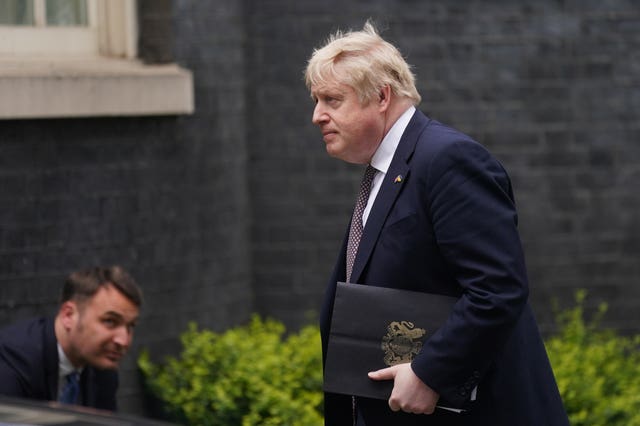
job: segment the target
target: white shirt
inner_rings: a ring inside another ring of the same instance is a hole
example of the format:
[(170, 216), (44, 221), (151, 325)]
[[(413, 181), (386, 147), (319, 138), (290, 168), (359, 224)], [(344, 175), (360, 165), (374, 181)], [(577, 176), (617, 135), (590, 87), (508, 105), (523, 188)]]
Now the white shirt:
[(365, 225), (374, 202), (394, 155), (401, 138), (415, 111), (415, 107), (411, 106), (403, 113), (393, 125), (389, 131), (385, 136), (373, 156), (370, 165), (378, 171), (374, 177), (368, 201), (363, 213), (363, 226)]
[(58, 342), (57, 347), (59, 359), (58, 370), (58, 398), (61, 395), (62, 389), (65, 384), (65, 377), (69, 374), (75, 371), (82, 372), (82, 369), (75, 369), (71, 362), (67, 357), (62, 348)]

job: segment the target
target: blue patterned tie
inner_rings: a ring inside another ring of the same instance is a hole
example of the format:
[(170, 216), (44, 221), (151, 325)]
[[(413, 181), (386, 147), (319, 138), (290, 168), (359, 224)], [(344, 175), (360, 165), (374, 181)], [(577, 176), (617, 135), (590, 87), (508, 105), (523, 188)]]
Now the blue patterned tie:
[(62, 390), (59, 400), (61, 403), (70, 404), (76, 404), (78, 397), (80, 387), (79, 382), (79, 372), (73, 372), (65, 376), (65, 384)]
[(365, 171), (356, 203), (353, 214), (349, 234), (346, 257), (346, 281), (350, 282), (351, 275), (355, 259), (363, 231), (363, 226), (362, 217), (369, 198), (372, 182), (377, 170), (368, 164)]

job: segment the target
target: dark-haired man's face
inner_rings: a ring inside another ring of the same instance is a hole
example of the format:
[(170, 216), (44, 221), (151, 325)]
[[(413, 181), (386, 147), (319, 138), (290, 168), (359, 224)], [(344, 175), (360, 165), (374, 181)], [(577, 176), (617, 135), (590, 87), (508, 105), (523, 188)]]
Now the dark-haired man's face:
[(81, 303), (71, 301), (66, 303), (72, 304), (64, 315), (66, 323), (69, 343), (67, 356), (75, 366), (89, 365), (102, 369), (116, 369), (120, 361), (132, 343), (134, 329), (139, 313), (139, 308), (114, 287), (109, 285), (100, 288), (96, 294), (90, 299)]

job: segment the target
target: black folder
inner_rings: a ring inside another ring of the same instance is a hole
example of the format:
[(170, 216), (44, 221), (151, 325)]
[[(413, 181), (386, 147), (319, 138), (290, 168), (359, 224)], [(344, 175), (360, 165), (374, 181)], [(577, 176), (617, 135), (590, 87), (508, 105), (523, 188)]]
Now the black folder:
[(445, 322), (458, 298), (441, 295), (350, 283), (337, 283), (337, 287), (333, 312), (324, 372), (324, 390), (328, 392), (387, 400), (390, 396), (393, 385), (393, 380), (377, 381), (369, 379), (367, 373), (396, 364), (410, 362), (420, 350), (424, 342)]

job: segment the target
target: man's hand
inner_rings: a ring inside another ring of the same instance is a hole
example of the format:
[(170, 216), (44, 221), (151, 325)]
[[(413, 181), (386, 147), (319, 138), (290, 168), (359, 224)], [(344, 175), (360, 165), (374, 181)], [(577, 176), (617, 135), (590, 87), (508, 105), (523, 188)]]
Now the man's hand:
[(375, 380), (394, 380), (394, 386), (388, 403), (391, 410), (396, 411), (401, 410), (408, 413), (421, 414), (432, 414), (439, 398), (439, 394), (434, 391), (415, 375), (409, 363), (405, 363), (382, 369), (368, 373), (369, 378)]

